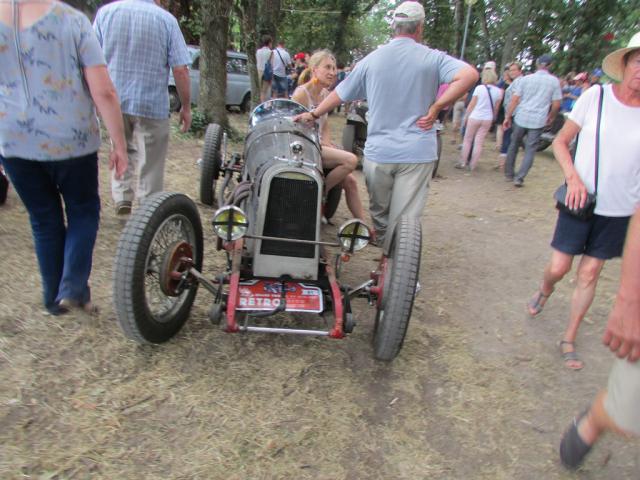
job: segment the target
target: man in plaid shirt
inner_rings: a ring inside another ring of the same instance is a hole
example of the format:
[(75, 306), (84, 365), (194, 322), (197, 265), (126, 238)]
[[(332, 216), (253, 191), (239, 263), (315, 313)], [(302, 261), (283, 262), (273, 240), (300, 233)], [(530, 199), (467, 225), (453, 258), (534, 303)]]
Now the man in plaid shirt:
[[(513, 131), (505, 165), (505, 176), (508, 181), (513, 181), (516, 187), (522, 187), (526, 176), (532, 165), (538, 141), (545, 125), (550, 125), (559, 111), (562, 95), (559, 80), (548, 71), (552, 58), (548, 55), (542, 55), (537, 62), (537, 71), (533, 74), (521, 78), (518, 82), (513, 84), (513, 94), (506, 111), (503, 126), (505, 130), (511, 128), (513, 122)], [(514, 175), (515, 162), (520, 143), (526, 134), (525, 153), (519, 171)], [(512, 117), (517, 106), (517, 111), (512, 123)]]
[[(98, 10), (94, 23), (94, 27), (105, 54), (109, 72), (119, 96), (124, 119), (130, 165), (120, 180), (112, 176), (112, 196), (116, 205), (116, 214), (129, 214), (135, 196), (140, 203), (148, 195), (163, 190), (164, 171), (169, 135), (169, 103), (168, 90), (169, 70), (172, 69), (181, 104), (180, 119), (183, 133), (189, 129), (191, 122), (189, 65), (192, 61), (176, 18), (152, 0), (122, 0), (107, 5)], [(133, 188), (133, 172), (138, 174), (137, 187)]]

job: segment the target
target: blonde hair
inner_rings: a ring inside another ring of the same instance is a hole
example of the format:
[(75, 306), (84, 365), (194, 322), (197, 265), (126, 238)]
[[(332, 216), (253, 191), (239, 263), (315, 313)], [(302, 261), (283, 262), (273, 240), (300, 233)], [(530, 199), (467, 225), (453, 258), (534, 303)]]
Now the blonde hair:
[(484, 69), (481, 75), (482, 84), (494, 84), (497, 82), (498, 78), (496, 72), (491, 69)]
[(322, 49), (314, 52), (311, 56), (308, 61), (308, 66), (300, 75), (298, 79), (298, 84), (301, 85), (307, 83), (311, 80), (312, 74), (312, 70), (320, 65), (322, 61), (328, 58), (332, 60), (335, 64), (336, 60), (335, 57), (331, 51), (327, 49)]

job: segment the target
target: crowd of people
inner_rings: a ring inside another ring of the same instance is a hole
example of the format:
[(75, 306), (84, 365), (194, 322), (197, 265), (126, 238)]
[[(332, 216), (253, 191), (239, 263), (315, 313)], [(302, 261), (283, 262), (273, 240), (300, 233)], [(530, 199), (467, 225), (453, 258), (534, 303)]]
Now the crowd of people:
[[(585, 366), (574, 348), (578, 329), (594, 297), (596, 282), (606, 260), (624, 255), (621, 285), (604, 341), (619, 358), (611, 372), (608, 388), (600, 393), (588, 411), (575, 419), (561, 441), (561, 461), (570, 468), (578, 467), (602, 432), (607, 430), (640, 435), (640, 277), (640, 134), (640, 33), (604, 59), (601, 72), (571, 74), (562, 81), (551, 74), (552, 57), (544, 54), (537, 59), (535, 72), (524, 76), (519, 62), (509, 64), (499, 79), (495, 62), (486, 62), (481, 71), (454, 57), (422, 44), (425, 12), (420, 2), (404, 1), (393, 11), (393, 38), (361, 60), (347, 75), (328, 50), (290, 56), (282, 39), (274, 49), (270, 36), (264, 36), (256, 55), (262, 99), (290, 97), (309, 109), (294, 120), (319, 124), (323, 164), (334, 169), (326, 176), (326, 188), (343, 184), (349, 209), (358, 219), (366, 217), (353, 173), (358, 159), (331, 142), (326, 115), (343, 103), (366, 98), (369, 105), (368, 135), (363, 162), (371, 215), (377, 242), (383, 243), (401, 214), (420, 219), (425, 206), (437, 150), (434, 123), (452, 110), (454, 128), (461, 129), (463, 141), (458, 168), (475, 170), (488, 134), (495, 125), (500, 145), (499, 167), (515, 187), (522, 187), (533, 162), (538, 138), (559, 112), (567, 112), (568, 118), (553, 143), (554, 154), (564, 173), (566, 185), (551, 247), (552, 253), (539, 287), (526, 306), (530, 316), (540, 315), (556, 284), (570, 271), (575, 256), (581, 255), (567, 328), (559, 346), (566, 367), (577, 370)], [(176, 19), (152, 0), (116, 1), (99, 9), (93, 27), (84, 15), (54, 0), (13, 0), (0, 4), (0, 60), (0, 162), (28, 211), (42, 280), (44, 307), (54, 316), (76, 308), (95, 313), (89, 286), (93, 249), (99, 225), (98, 154), (101, 139), (96, 109), (112, 139), (109, 163), (116, 214), (128, 214), (135, 203), (162, 189), (169, 134), (167, 78), (172, 69), (182, 107), (178, 117), (184, 132), (190, 126), (189, 55)], [(521, 142), (526, 147), (519, 170), (514, 167)], [(604, 71), (614, 83), (603, 85), (598, 82)], [(577, 218), (595, 197), (593, 211)], [(25, 59), (26, 50), (36, 55)]]

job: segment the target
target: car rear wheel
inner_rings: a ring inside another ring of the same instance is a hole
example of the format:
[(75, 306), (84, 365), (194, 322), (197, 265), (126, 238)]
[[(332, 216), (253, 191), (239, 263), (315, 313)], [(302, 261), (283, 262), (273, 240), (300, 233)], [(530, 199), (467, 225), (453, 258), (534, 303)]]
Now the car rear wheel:
[(243, 99), (243, 100), (240, 106), (240, 109), (242, 113), (248, 113), (251, 109), (251, 96), (248, 92)]
[(171, 112), (177, 112), (180, 110), (181, 106), (181, 102), (178, 94), (176, 89), (174, 88), (170, 88), (169, 91), (169, 107)]
[(410, 319), (415, 296), (421, 257), (421, 227), (417, 219), (403, 216), (399, 221), (394, 231), (383, 281), (383, 289), (381, 303), (377, 310), (374, 331), (374, 355), (377, 360), (390, 361), (396, 357), (402, 347)]
[(432, 178), (435, 178), (436, 176), (439, 165), (440, 160), (442, 151), (442, 139), (440, 134), (437, 134), (437, 158), (435, 162), (434, 167), (432, 174)]
[(204, 205), (214, 206), (216, 182), (219, 177), (222, 160), (222, 144), (223, 132), (222, 127), (218, 124), (213, 123), (208, 125), (205, 135), (202, 157), (200, 185), (200, 200)]
[(118, 322), (127, 337), (140, 343), (161, 343), (170, 339), (182, 328), (188, 317), (197, 292), (198, 283), (182, 279), (181, 274), (185, 273), (190, 265), (201, 271), (203, 252), (202, 226), (197, 208), (193, 201), (183, 194), (167, 192), (161, 192), (150, 196), (128, 221), (121, 235), (117, 248), (114, 269), (114, 305)]

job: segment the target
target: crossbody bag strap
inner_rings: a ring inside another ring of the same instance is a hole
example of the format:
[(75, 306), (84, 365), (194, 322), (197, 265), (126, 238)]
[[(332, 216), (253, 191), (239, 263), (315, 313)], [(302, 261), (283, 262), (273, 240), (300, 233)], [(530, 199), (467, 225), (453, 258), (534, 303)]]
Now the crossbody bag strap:
[(496, 117), (494, 110), (494, 105), (490, 89), (486, 84), (484, 85), (487, 91), (489, 98), (491, 106), (492, 116), (492, 120), (495, 121), (495, 117)]
[(286, 71), (287, 63), (286, 65), (278, 49), (276, 48), (275, 50), (278, 55), (279, 56), (282, 63), (285, 69), (285, 73)]
[(600, 92), (599, 99), (596, 130), (595, 147), (595, 194), (597, 195), (598, 186), (599, 170), (600, 143), (601, 120), (603, 105), (604, 87), (601, 85), (599, 85)]

